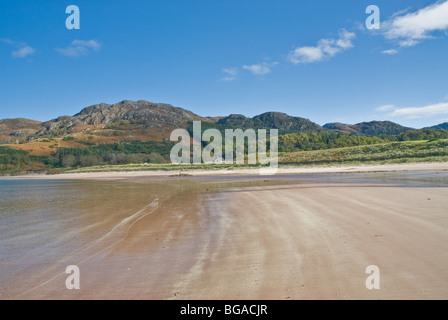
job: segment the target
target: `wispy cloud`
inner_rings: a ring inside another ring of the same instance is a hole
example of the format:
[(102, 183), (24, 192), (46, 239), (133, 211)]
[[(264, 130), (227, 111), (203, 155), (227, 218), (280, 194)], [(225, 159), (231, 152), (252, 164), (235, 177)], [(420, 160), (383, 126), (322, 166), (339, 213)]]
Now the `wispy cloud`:
[(236, 77), (238, 73), (238, 68), (224, 68), (223, 67), (222, 72), (226, 74), (227, 75), (220, 79), (222, 81), (232, 81), (236, 80)]
[(10, 39), (4, 38), (0, 38), (0, 42), (6, 43), (9, 44), (14, 44), (17, 42), (15, 42)]
[(272, 70), (272, 68), (278, 64), (278, 62), (274, 62), (270, 63), (266, 62), (263, 62), (263, 63), (251, 65), (243, 65), (242, 69), (248, 70), (255, 75), (264, 75), (269, 74)]
[(408, 119), (430, 117), (448, 114), (448, 102), (443, 103), (439, 103), (425, 106), (421, 107), (397, 108), (393, 106), (390, 108), (385, 108), (389, 106), (385, 106), (376, 108), (377, 111), (381, 111), (386, 112), (393, 110), (392, 112), (387, 115), (394, 117), (404, 117)]
[(12, 52), (12, 55), (13, 57), (24, 58), (34, 53), (35, 51), (35, 49), (29, 46), (26, 46)]
[(388, 49), (390, 50), (386, 50), (382, 51), (383, 54), (392, 55), (394, 55), (398, 53), (398, 50), (394, 49)]
[(412, 8), (411, 7), (407, 7), (407, 8), (399, 10), (396, 12), (392, 14), (391, 18), (394, 18), (398, 16), (402, 16), (406, 14), (411, 11)]
[(439, 1), (415, 12), (407, 13), (396, 13), (390, 20), (383, 23), (381, 27), (385, 30), (384, 34), (387, 39), (392, 40), (396, 40), (401, 47), (405, 47), (414, 46), (425, 39), (432, 38), (435, 31), (448, 31), (448, 1)]
[(382, 106), (381, 106), (375, 109), (375, 111), (384, 112), (390, 111), (395, 109), (395, 106), (393, 105), (384, 105)]
[(352, 40), (356, 37), (355, 33), (347, 31), (346, 29), (342, 29), (339, 33), (339, 39), (323, 39), (319, 40), (317, 46), (308, 46), (298, 47), (291, 51), (288, 56), (288, 60), (295, 65), (299, 64), (312, 63), (320, 61), (325, 58), (329, 58), (348, 49), (353, 47), (353, 43)]
[(95, 40), (73, 40), (69, 46), (65, 48), (56, 48), (56, 51), (65, 56), (72, 57), (78, 57), (87, 55), (94, 51), (99, 51), (102, 45)]
[(14, 41), (10, 39), (5, 38), (1, 38), (0, 41), (1, 42), (14, 46), (16, 49), (12, 51), (11, 56), (15, 58), (25, 58), (33, 54), (36, 50), (24, 42), (20, 42)]

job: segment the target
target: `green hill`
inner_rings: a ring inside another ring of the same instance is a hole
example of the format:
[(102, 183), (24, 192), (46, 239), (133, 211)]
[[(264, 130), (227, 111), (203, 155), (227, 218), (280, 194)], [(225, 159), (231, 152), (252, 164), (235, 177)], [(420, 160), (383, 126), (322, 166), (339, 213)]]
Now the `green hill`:
[(307, 165), (355, 164), (364, 163), (393, 163), (416, 162), (448, 161), (448, 139), (442, 139), (444, 140), (428, 141), (396, 142), (381, 144), (362, 146), (313, 151), (308, 151), (285, 153), (280, 156), (279, 162), (284, 164)]
[(446, 122), (433, 126), (424, 128), (427, 129), (435, 129), (448, 130), (448, 122)]
[(362, 122), (354, 125), (339, 123), (329, 123), (324, 125), (323, 127), (330, 130), (335, 132), (348, 133), (363, 135), (381, 135), (379, 134), (388, 135), (394, 135), (402, 133), (413, 129), (411, 128), (402, 126), (396, 123), (389, 121), (372, 121), (370, 122)]

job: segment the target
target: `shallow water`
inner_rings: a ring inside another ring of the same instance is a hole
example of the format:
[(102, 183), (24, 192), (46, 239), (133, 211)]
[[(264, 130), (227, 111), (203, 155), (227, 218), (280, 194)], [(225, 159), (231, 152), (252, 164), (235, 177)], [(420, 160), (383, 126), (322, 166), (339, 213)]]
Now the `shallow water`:
[[(54, 269), (61, 271), (64, 263), (85, 261), (99, 252), (120, 242), (135, 222), (157, 209), (159, 205), (168, 206), (176, 202), (185, 206), (184, 210), (198, 210), (192, 206), (199, 205), (203, 198), (213, 201), (214, 194), (238, 191), (250, 188), (296, 184), (335, 184), (340, 183), (396, 186), (407, 187), (448, 187), (448, 175), (447, 171), (435, 172), (416, 172), (359, 173), (333, 174), (280, 175), (267, 177), (253, 176), (235, 176), (164, 178), (141, 178), (117, 181), (61, 180), (0, 180), (0, 299), (13, 298), (31, 288)], [(40, 279), (33, 280), (34, 275)]]

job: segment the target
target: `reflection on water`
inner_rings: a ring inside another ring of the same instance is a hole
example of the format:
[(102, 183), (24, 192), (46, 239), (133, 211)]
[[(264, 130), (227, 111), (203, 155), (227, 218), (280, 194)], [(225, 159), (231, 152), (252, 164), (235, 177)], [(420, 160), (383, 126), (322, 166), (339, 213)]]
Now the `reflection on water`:
[(60, 180), (22, 181), (0, 181), (0, 289), (4, 290), (13, 285), (13, 281), (19, 278), (24, 277), (30, 272), (37, 273), (42, 271), (55, 262), (72, 253), (86, 246), (93, 241), (104, 236), (105, 230), (111, 230), (116, 223), (135, 213), (137, 208), (143, 208), (154, 200), (158, 190), (157, 185), (140, 185), (129, 183), (118, 183), (95, 181), (64, 181)]
[(199, 183), (208, 185), (215, 189), (234, 188), (291, 184), (318, 184), (327, 183), (342, 184), (340, 183), (383, 185), (405, 187), (444, 187), (448, 186), (448, 171), (398, 171), (394, 172), (338, 173), (337, 174), (327, 173), (291, 174), (282, 174), (270, 176), (252, 176), (248, 175), (228, 176), (217, 176), (187, 177), (182, 180), (196, 181)]
[[(25, 288), (30, 275), (44, 273), (57, 263), (69, 256), (79, 255), (80, 260), (82, 249), (91, 248), (99, 239), (105, 239), (121, 226), (126, 227), (160, 205), (159, 215), (170, 211), (198, 211), (201, 201), (206, 198), (213, 202), (213, 194), (229, 192), (250, 188), (295, 184), (326, 183), (331, 184), (340, 183), (385, 185), (409, 187), (448, 187), (448, 171), (421, 172), (354, 173), (338, 174), (315, 174), (264, 176), (216, 176), (194, 177), (138, 178), (131, 180), (112, 181), (62, 180), (0, 180), (0, 299), (13, 296)], [(115, 240), (111, 239), (109, 244), (113, 245)], [(123, 228), (120, 238), (127, 229)], [(159, 216), (153, 219), (164, 219)], [(17, 283), (22, 283), (22, 289)]]

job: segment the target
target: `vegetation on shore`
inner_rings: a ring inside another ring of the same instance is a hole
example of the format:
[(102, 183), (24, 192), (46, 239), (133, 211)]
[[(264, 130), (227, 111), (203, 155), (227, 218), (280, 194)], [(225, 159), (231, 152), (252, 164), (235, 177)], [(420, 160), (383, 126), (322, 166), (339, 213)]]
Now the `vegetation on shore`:
[[(279, 153), (279, 167), (316, 166), (326, 166), (368, 164), (408, 163), (419, 162), (448, 162), (448, 139), (443, 140), (425, 141), (397, 142), (373, 145), (350, 147), (334, 149), (311, 151), (306, 151), (291, 153)], [(263, 167), (259, 164), (249, 164), (237, 165), (212, 163), (210, 164), (147, 164), (102, 165), (71, 169), (53, 171), (53, 173), (59, 173), (63, 172), (70, 173), (111, 172), (142, 171), (176, 171), (180, 174), (194, 170), (228, 170), (248, 168), (258, 168)]]
[[(26, 173), (45, 172), (49, 173), (74, 172), (94, 172), (160, 170), (227, 170), (235, 168), (260, 167), (262, 165), (237, 165), (212, 163), (206, 164), (177, 165), (169, 163), (169, 154), (173, 143), (168, 141), (162, 142), (151, 142), (133, 141), (119, 143), (95, 145), (82, 148), (56, 148), (54, 156), (40, 156), (30, 155), (29, 151), (0, 146), (0, 174), (16, 175)], [(414, 136), (437, 137), (430, 140), (397, 141), (391, 142), (379, 137), (361, 137), (338, 133), (307, 134), (303, 133), (283, 135), (279, 139), (279, 166), (290, 165), (298, 166), (327, 165), (399, 163), (448, 161), (448, 139), (436, 139), (442, 134), (432, 130)], [(405, 135), (396, 135), (395, 140), (410, 138)]]
[(280, 163), (284, 164), (299, 165), (331, 165), (367, 163), (372, 164), (397, 163), (420, 162), (435, 162), (448, 161), (448, 139), (443, 139), (439, 140), (426, 140), (414, 141), (396, 142), (372, 145), (349, 147), (325, 150), (285, 153), (280, 156)]

